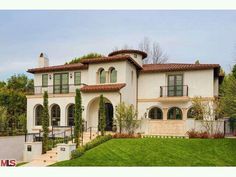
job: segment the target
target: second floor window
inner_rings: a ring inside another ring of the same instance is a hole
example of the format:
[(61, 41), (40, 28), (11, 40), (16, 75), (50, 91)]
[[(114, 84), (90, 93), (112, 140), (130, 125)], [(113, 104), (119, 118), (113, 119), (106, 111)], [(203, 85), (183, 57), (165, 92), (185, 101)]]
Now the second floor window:
[(105, 83), (106, 81), (106, 73), (104, 69), (101, 69), (99, 72), (99, 83)]
[(183, 96), (183, 75), (169, 75), (168, 78), (168, 96)]
[(48, 85), (48, 74), (43, 74), (42, 77), (42, 87), (47, 87)]
[(81, 72), (75, 72), (74, 75), (74, 80), (75, 78), (74, 83), (76, 85), (82, 84), (81, 83)]
[(111, 68), (113, 69), (110, 69), (110, 83), (116, 83), (117, 81), (117, 70), (116, 72), (115, 68)]
[(62, 93), (68, 93), (69, 91), (69, 82), (68, 73), (56, 73), (58, 74), (54, 74), (54, 92), (55, 94)]

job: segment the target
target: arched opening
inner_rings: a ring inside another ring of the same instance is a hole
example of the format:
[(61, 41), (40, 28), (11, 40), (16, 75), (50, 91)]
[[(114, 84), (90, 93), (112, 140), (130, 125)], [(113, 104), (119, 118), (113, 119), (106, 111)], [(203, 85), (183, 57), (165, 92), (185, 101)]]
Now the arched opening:
[(194, 118), (196, 114), (196, 112), (194, 108), (192, 106), (189, 110), (188, 108), (187, 117), (188, 118)]
[(68, 123), (67, 122), (68, 126), (74, 126), (74, 120), (75, 106), (76, 105), (72, 104), (68, 107), (67, 113)]
[(60, 116), (61, 113), (59, 105), (56, 104), (52, 106), (51, 111), (51, 125), (54, 126), (59, 126), (60, 124), (60, 118), (61, 114)]
[(149, 112), (148, 117), (151, 119), (163, 119), (163, 114), (161, 109), (157, 107), (155, 107), (151, 108), (151, 110)]
[(175, 120), (181, 120), (182, 118), (182, 112), (180, 108), (176, 107), (173, 107), (169, 109), (168, 112), (168, 119)]
[(116, 83), (117, 81), (117, 72), (114, 67), (113, 67), (109, 69), (110, 83)]
[(98, 70), (100, 71), (98, 72), (99, 74), (99, 83), (102, 83), (100, 84), (105, 83), (106, 83), (106, 73), (104, 69), (102, 68)]
[[(87, 116), (88, 114), (87, 121), (87, 126), (90, 127), (98, 128), (99, 122), (99, 97), (97, 97), (90, 101), (87, 107)], [(105, 104), (106, 126), (105, 130), (108, 131), (112, 131), (113, 124), (113, 120), (114, 110), (112, 103), (106, 98), (104, 98)]]
[(42, 124), (42, 120), (43, 106), (41, 105), (37, 105), (35, 109), (35, 126), (41, 126)]

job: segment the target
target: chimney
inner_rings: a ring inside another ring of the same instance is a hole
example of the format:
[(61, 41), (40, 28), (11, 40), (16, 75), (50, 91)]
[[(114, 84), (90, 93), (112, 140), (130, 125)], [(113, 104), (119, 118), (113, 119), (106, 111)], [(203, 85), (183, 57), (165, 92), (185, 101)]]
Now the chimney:
[(48, 67), (49, 65), (49, 60), (46, 54), (45, 53), (41, 53), (38, 60), (38, 67), (40, 68), (44, 67)]

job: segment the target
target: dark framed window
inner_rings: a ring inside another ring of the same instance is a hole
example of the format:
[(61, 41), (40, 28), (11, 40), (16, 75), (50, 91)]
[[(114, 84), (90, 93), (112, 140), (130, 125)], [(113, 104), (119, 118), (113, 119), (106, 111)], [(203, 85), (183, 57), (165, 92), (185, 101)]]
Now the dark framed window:
[(106, 73), (104, 69), (101, 69), (99, 72), (99, 83), (106, 83)]
[(161, 109), (157, 107), (153, 107), (152, 109), (151, 107), (151, 111), (150, 109), (148, 116), (149, 114), (149, 118), (154, 119), (163, 119), (163, 114)]
[(182, 118), (182, 112), (180, 108), (176, 107), (173, 107), (169, 109), (168, 112), (168, 117), (166, 118), (173, 120), (181, 120)]
[(183, 75), (169, 75), (168, 78), (168, 96), (183, 96)]
[(54, 92), (55, 94), (64, 93), (69, 93), (69, 80), (68, 73), (58, 73), (54, 74)]
[(74, 75), (74, 84), (76, 85), (80, 85), (81, 83), (81, 72), (75, 72)]
[(74, 120), (75, 106), (74, 104), (73, 104), (69, 106), (68, 109), (68, 125), (70, 126), (74, 126)]
[(35, 109), (35, 125), (37, 126), (41, 126), (42, 124), (42, 120), (43, 106), (42, 105), (38, 105)]
[(188, 108), (187, 117), (188, 118), (194, 118), (196, 114), (196, 112), (194, 108), (192, 106), (189, 110)]
[(55, 104), (51, 109), (51, 125), (54, 126), (59, 126), (60, 124), (60, 115), (61, 113), (59, 105)]
[(110, 71), (110, 83), (116, 83), (117, 81), (117, 70), (116, 72), (115, 68), (111, 68)]
[(42, 87), (47, 87), (48, 85), (48, 74), (42, 74)]

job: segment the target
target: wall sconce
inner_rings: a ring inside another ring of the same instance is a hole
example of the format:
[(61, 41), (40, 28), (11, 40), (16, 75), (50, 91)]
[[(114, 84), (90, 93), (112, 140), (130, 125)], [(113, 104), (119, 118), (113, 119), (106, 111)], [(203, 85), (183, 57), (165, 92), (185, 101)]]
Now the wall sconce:
[(52, 78), (52, 76), (50, 74), (49, 77), (50, 81)]
[(84, 106), (82, 106), (82, 111), (84, 111)]
[(70, 75), (71, 80), (73, 76), (71, 72)]
[(147, 112), (145, 112), (144, 115), (145, 118), (147, 118)]

